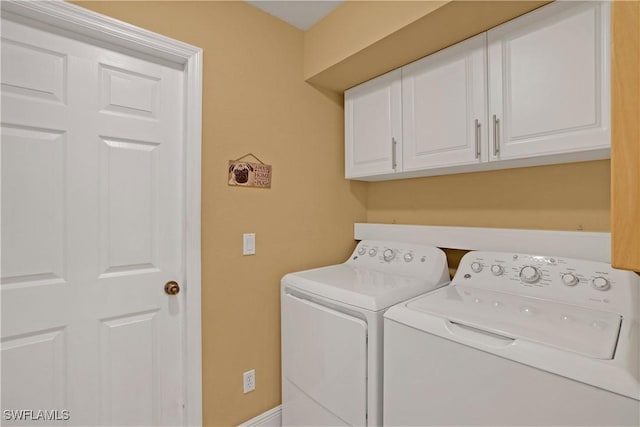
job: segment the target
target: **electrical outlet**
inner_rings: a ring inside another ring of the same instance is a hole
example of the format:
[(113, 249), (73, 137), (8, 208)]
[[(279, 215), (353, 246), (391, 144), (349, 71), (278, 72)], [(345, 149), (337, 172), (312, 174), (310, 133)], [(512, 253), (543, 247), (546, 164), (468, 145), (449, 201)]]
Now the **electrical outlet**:
[(243, 391), (245, 394), (255, 390), (256, 385), (255, 380), (255, 370), (253, 369), (251, 370), (243, 373)]

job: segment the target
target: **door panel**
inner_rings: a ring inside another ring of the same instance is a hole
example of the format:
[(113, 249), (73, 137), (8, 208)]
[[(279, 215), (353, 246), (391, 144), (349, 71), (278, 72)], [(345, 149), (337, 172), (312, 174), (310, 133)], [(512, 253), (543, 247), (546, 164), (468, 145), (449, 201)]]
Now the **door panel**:
[[(10, 338), (2, 341), (2, 402), (3, 408), (19, 409), (36, 408), (63, 408), (67, 406), (66, 391), (66, 332), (62, 327)], [(24, 386), (25, 382), (31, 385), (27, 390)], [(16, 370), (15, 366), (20, 366), (21, 370)], [(23, 406), (28, 401), (31, 406)]]
[(402, 68), (403, 128), (403, 165), (405, 171), (478, 163), (488, 160), (487, 151), (481, 144), (486, 144), (486, 56), (486, 34), (481, 34)]
[(392, 173), (396, 170), (401, 170), (401, 156), (399, 151), (401, 147), (394, 148), (392, 138), (400, 145), (402, 139), (401, 120), (401, 97), (400, 70), (396, 70), (351, 89), (345, 92), (345, 127), (346, 167), (345, 172), (347, 178)]
[(154, 387), (154, 378), (160, 378), (158, 361), (155, 355), (158, 347), (157, 320), (158, 309), (149, 312), (135, 313), (115, 318), (101, 320), (100, 343), (103, 362), (101, 368), (101, 418), (105, 424), (113, 424), (115, 419), (119, 425), (158, 425), (160, 387)]
[(46, 281), (50, 283), (64, 281), (66, 260), (64, 256), (65, 243), (64, 228), (65, 207), (64, 196), (66, 135), (60, 131), (21, 126), (13, 126), (4, 124), (2, 128), (2, 201), (3, 205), (2, 226), (2, 284), (15, 285)]
[(124, 140), (120, 138), (101, 137), (100, 151), (101, 169), (100, 177), (101, 217), (101, 247), (105, 249), (102, 254), (102, 274), (145, 271), (149, 269), (157, 269), (157, 213), (160, 208), (157, 204), (157, 193), (158, 153), (156, 149), (160, 143), (142, 141)]
[(609, 49), (606, 35), (609, 30), (608, 6), (599, 2), (558, 2), (489, 31), (489, 55), (490, 115), (495, 114), (500, 123), (490, 128), (492, 142), (495, 129), (499, 148), (499, 155), (492, 154), (492, 159), (508, 159), (609, 147), (610, 143), (609, 108)]
[(101, 84), (101, 103), (103, 107), (102, 111), (106, 111), (156, 119), (158, 114), (159, 107), (158, 102), (158, 87), (161, 83), (161, 77), (141, 74), (128, 70), (110, 66), (105, 64), (100, 64)]
[(2, 51), (2, 89), (3, 93), (12, 93), (41, 100), (46, 100), (60, 103), (64, 103), (66, 99), (66, 83), (67, 79), (66, 70), (67, 57), (64, 53), (45, 49), (37, 46), (25, 44), (15, 40), (3, 40)]
[[(595, 10), (591, 9), (543, 29), (510, 40), (506, 51), (508, 56), (504, 59), (508, 65), (508, 79), (505, 83), (510, 89), (508, 103), (511, 116), (511, 129), (514, 139), (556, 130), (564, 130), (595, 125), (597, 120), (597, 109), (594, 82), (596, 78), (596, 52), (593, 47), (593, 43), (586, 43), (582, 40), (594, 40), (596, 36), (595, 29)], [(566, 43), (558, 43), (570, 29), (576, 30)], [(567, 68), (561, 58), (570, 58), (575, 66)], [(567, 100), (582, 100), (571, 106), (566, 105)], [(548, 78), (550, 73), (554, 78)], [(576, 73), (579, 68), (582, 72)]]
[[(3, 19), (2, 24), (2, 285), (2, 385), (3, 409), (69, 410), (72, 425), (179, 425), (183, 424), (182, 341), (184, 293), (168, 297), (162, 288), (168, 280), (184, 281), (183, 252), (183, 71), (105, 49)], [(33, 372), (39, 377), (32, 382), (4, 377), (5, 372)], [(49, 393), (62, 396), (52, 400)]]

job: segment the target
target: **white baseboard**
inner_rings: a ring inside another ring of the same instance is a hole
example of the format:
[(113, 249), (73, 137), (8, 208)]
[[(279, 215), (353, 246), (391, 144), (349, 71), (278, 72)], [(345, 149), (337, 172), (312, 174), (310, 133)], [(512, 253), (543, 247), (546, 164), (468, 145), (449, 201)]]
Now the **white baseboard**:
[(239, 425), (238, 427), (281, 427), (281, 405), (279, 405)]

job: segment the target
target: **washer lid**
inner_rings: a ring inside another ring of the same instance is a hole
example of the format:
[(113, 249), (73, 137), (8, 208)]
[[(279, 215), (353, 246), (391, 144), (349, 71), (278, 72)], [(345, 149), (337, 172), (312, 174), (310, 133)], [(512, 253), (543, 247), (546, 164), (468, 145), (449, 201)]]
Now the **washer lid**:
[(463, 286), (450, 286), (439, 291), (412, 301), (406, 305), (409, 309), (438, 316), (453, 322), (516, 339), (521, 339), (562, 349), (599, 359), (613, 359), (621, 323), (621, 315), (535, 298)]
[(438, 279), (431, 280), (386, 273), (366, 268), (355, 267), (349, 264), (342, 264), (288, 274), (283, 277), (282, 281), (284, 286), (291, 287), (336, 301), (373, 311), (383, 310), (391, 306), (442, 286), (448, 283)]

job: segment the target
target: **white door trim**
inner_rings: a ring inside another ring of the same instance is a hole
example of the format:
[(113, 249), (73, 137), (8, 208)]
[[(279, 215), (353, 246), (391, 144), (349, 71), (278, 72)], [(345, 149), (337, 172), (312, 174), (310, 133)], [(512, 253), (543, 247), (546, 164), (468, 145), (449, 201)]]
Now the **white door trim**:
[(186, 353), (184, 358), (185, 386), (185, 423), (189, 426), (202, 426), (201, 295), (201, 169), (202, 105), (202, 49), (134, 26), (63, 1), (51, 1), (35, 2), (10, 0), (0, 2), (3, 16), (9, 18), (27, 19), (35, 26), (43, 27), (93, 40), (143, 57), (150, 58), (183, 67), (185, 71), (185, 145), (185, 222), (185, 298), (187, 310), (184, 327)]

